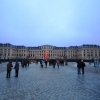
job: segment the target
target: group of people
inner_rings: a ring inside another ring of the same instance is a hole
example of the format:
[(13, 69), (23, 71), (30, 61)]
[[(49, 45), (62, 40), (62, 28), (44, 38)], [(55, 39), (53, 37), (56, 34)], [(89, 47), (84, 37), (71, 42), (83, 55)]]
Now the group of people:
[[(79, 74), (83, 73), (81, 74), (84, 74), (84, 68), (86, 65), (83, 60), (79, 59), (77, 62), (77, 73)], [(53, 60), (50, 62), (49, 60), (49, 65), (53, 65), (53, 67), (54, 69), (57, 64), (58, 69), (60, 64), (64, 66), (64, 62), (59, 63), (61, 62), (58, 60)], [(41, 59), (40, 64), (43, 69), (43, 65), (45, 64), (46, 69), (47, 67), (47, 65), (48, 61), (46, 60), (42, 60)], [(69, 65), (68, 64), (66, 60), (65, 65)]]
[[(5, 77), (10, 78), (12, 68), (14, 67), (15, 71), (15, 77), (18, 77), (19, 67), (19, 63), (17, 59), (15, 62), (15, 66), (13, 66), (11, 59), (7, 65), (7, 76)], [(77, 70), (78, 74), (81, 74), (81, 71), (83, 75), (84, 73), (84, 67), (86, 66), (83, 60), (79, 59), (77, 62)], [(56, 60), (52, 61), (52, 62), (53, 67), (54, 69), (56, 64), (59, 69), (59, 64), (60, 64), (59, 60), (55, 61)], [(45, 66), (47, 69), (47, 65), (48, 61), (47, 60), (43, 61), (45, 60), (41, 60), (40, 62), (42, 69), (45, 62)], [(21, 62), (23, 68), (25, 66), (26, 67), (28, 63), (28, 67), (29, 65), (29, 61), (23, 60), (23, 62)], [(50, 65), (51, 65), (51, 64), (49, 61)]]
[(23, 69), (25, 66), (25, 69), (28, 65), (29, 68), (29, 65), (30, 61), (26, 59), (22, 59), (21, 61), (21, 65)]
[[(40, 64), (43, 69), (43, 67), (44, 63), (46, 68), (47, 68), (47, 64), (48, 62), (50, 67), (52, 65), (54, 69), (57, 64), (58, 69), (60, 64), (61, 65), (64, 66), (64, 61), (54, 60), (55, 59), (49, 61), (45, 60), (40, 60)], [(66, 63), (65, 63), (66, 66), (68, 64)]]
[(43, 68), (44, 62), (45, 64), (46, 69), (47, 67), (47, 62), (48, 64), (47, 60), (43, 61), (45, 60), (41, 60), (40, 63), (41, 67)]
[(77, 68), (78, 74), (81, 74), (81, 71), (83, 75), (84, 73), (84, 67), (86, 66), (83, 60), (79, 59), (77, 62)]
[[(13, 67), (13, 66), (11, 59), (7, 65), (7, 73), (6, 78), (10, 78), (11, 72), (11, 71)], [(18, 60), (16, 60), (14, 68), (15, 70), (15, 77), (18, 77), (19, 68), (19, 64)]]

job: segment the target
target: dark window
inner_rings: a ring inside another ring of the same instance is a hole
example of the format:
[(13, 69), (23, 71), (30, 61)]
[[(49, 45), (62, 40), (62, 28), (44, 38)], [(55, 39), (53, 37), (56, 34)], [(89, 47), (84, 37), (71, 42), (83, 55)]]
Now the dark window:
[(8, 57), (10, 55), (8, 52)]

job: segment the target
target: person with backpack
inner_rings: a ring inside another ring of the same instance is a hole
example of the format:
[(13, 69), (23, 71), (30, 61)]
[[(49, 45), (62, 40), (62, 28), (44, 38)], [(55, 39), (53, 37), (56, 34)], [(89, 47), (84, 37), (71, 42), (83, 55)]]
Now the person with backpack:
[(7, 73), (6, 78), (10, 78), (11, 71), (13, 66), (12, 63), (12, 61), (8, 61), (10, 62), (7, 64)]
[(19, 67), (18, 59), (17, 61), (16, 59), (15, 68), (14, 66), (15, 72), (15, 77), (18, 77)]

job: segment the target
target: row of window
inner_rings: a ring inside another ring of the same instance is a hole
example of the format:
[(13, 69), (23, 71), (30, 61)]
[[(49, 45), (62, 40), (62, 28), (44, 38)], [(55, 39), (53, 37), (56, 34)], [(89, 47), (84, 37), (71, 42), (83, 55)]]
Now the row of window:
[[(56, 55), (52, 54), (50, 55), (49, 53), (49, 56), (64, 56), (66, 55), (62, 55), (60, 54), (61, 55)], [(27, 56), (24, 54), (21, 55), (19, 54), (16, 55), (21, 57), (22, 56)], [(29, 57), (34, 57), (34, 55), (35, 54), (29, 54)], [(40, 55), (35, 55), (36, 56), (40, 57), (38, 56), (43, 56), (44, 55), (45, 57), (45, 54)]]
[[(33, 52), (40, 53), (38, 52), (43, 53), (44, 52), (45, 54), (45, 51), (29, 51), (29, 53), (33, 53), (31, 52), (35, 53)], [(49, 54), (50, 52), (53, 53), (53, 52), (56, 53), (63, 53), (65, 52), (60, 52), (48, 51)], [(17, 52), (25, 52), (25, 50), (18, 51), (17, 49)]]
[(49, 46), (42, 46), (38, 47), (29, 47), (29, 49), (35, 49), (33, 48), (37, 49), (41, 48), (42, 49), (48, 49), (46, 48), (51, 49), (53, 49), (55, 47)]
[[(5, 50), (3, 51), (8, 51), (6, 50), (10, 51), (10, 49), (3, 49)], [(2, 51), (4, 50), (2, 49), (0, 49)]]
[(91, 52), (95, 51), (95, 52), (99, 51), (100, 53), (100, 50), (84, 50), (84, 52), (88, 51), (86, 52)]
[[(91, 53), (96, 52), (100, 52), (100, 50), (84, 50), (84, 52)], [(29, 53), (32, 52), (30, 53), (35, 52), (39, 52), (37, 53), (42, 52), (46, 52), (44, 51), (29, 51)], [(27, 50), (17, 50), (17, 52), (25, 52)], [(3, 51), (8, 51), (6, 50), (10, 51), (10, 49), (3, 49), (5, 50)], [(77, 51), (67, 51), (69, 52), (73, 52), (73, 53)], [(50, 54), (50, 52), (54, 52), (55, 51), (48, 51)], [(4, 50), (2, 49), (0, 49), (2, 51)], [(63, 52), (64, 52), (64, 51), (63, 50)], [(55, 52), (55, 53), (56, 53), (57, 52)]]
[(2, 56), (10, 56), (10, 53), (6, 53)]
[[(87, 52), (87, 54), (98, 53), (100, 53), (100, 52)], [(85, 51), (84, 53), (86, 53)]]
[(99, 56), (100, 58), (100, 53), (99, 55), (95, 54), (96, 55), (91, 54), (93, 55), (88, 55), (84, 54), (84, 57), (88, 57), (92, 56), (93, 57), (94, 56), (95, 57)]

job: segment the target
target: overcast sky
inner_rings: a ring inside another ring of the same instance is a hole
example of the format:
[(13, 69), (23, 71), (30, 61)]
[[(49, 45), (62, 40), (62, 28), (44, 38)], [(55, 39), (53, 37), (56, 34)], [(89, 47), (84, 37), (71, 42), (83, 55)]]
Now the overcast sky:
[(0, 0), (0, 43), (10, 43), (14, 45), (36, 46), (44, 45), (49, 44), (47, 45), (62, 46), (73, 46), (85, 44), (95, 44), (100, 45), (100, 0)]

